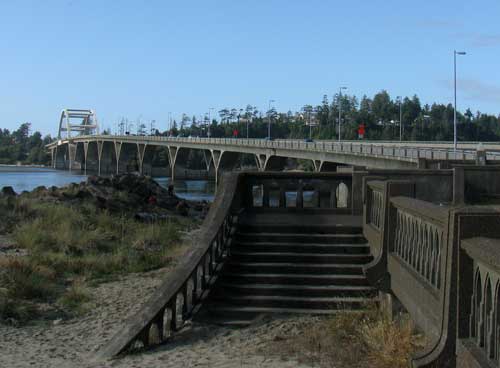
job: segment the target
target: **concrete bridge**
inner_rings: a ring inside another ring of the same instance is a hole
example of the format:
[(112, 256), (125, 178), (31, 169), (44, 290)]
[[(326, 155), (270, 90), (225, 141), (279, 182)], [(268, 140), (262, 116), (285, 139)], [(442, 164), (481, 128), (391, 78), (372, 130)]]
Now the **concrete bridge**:
[[(260, 171), (270, 171), (283, 170), (290, 160), (307, 160), (315, 172), (336, 171), (337, 166), (342, 165), (386, 169), (447, 168), (454, 164), (461, 163), (485, 165), (500, 163), (500, 143), (460, 142), (457, 150), (453, 150), (453, 144), (445, 142), (388, 142), (346, 141), (342, 142), (324, 141), (306, 142), (299, 140), (279, 140), (216, 138), (177, 138), (157, 136), (143, 136), (83, 135), (56, 141), (47, 146), (51, 153), (53, 167), (59, 169), (79, 169), (86, 173), (105, 174), (116, 174), (128, 171), (151, 174), (160, 168), (174, 178), (186, 172), (191, 161), (196, 161), (196, 168), (218, 178), (223, 171), (232, 171), (240, 163), (243, 156), (247, 157), (246, 166), (252, 166)], [(166, 161), (158, 166), (158, 155), (163, 155)]]

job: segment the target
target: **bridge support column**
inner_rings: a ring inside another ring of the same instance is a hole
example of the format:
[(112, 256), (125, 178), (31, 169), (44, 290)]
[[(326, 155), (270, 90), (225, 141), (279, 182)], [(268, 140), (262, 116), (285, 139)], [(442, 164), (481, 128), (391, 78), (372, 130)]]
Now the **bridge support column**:
[(88, 156), (88, 152), (89, 142), (84, 142), (84, 146), (83, 144), (84, 150), (84, 174), (87, 175), (87, 168)]
[(258, 170), (259, 171), (263, 171), (265, 170), (265, 166), (267, 159), (267, 155), (263, 154), (255, 154), (255, 159)]
[(171, 181), (172, 183), (175, 179), (175, 173), (178, 150), (178, 147), (172, 146), (168, 146), (168, 149), (171, 167)]
[(70, 172), (73, 168), (73, 166), (76, 160), (76, 148), (77, 150), (76, 144), (68, 143), (68, 168)]
[(236, 166), (240, 158), (240, 154), (235, 152), (224, 151), (212, 150), (212, 159), (214, 164), (215, 170), (215, 182), (217, 187), (219, 178), (224, 171), (233, 170)]
[(312, 160), (314, 167), (314, 172), (319, 172), (321, 171), (321, 167), (322, 163), (321, 160)]
[(56, 147), (52, 147), (51, 149), (50, 147), (51, 157), (51, 167), (55, 169), (56, 165), (55, 167), (56, 161), (56, 149), (57, 149)]
[(116, 161), (116, 173), (118, 176), (119, 172), (119, 163), (121, 151), (122, 146), (122, 142), (114, 141), (114, 149)]
[(101, 176), (101, 162), (103, 147), (103, 141), (97, 141), (98, 155), (98, 176)]
[(67, 143), (65, 144), (59, 145), (56, 147), (55, 156), (55, 164), (54, 168), (62, 170), (71, 168), (68, 164), (70, 164), (69, 149), (69, 144)]
[(147, 146), (147, 144), (139, 144), (138, 142), (137, 147), (138, 154), (139, 168), (139, 172), (142, 176), (143, 172), (143, 167), (145, 151)]

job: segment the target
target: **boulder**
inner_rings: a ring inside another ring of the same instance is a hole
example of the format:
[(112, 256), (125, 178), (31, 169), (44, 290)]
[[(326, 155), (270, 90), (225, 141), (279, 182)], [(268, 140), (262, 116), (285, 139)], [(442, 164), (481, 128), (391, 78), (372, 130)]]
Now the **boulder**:
[(11, 186), (4, 186), (1, 191), (2, 195), (7, 196), (14, 196), (18, 195), (16, 193)]

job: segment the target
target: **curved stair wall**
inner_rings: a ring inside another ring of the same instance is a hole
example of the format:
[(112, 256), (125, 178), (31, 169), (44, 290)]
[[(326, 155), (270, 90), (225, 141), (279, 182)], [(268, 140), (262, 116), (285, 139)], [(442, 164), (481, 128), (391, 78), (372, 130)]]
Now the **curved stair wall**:
[(208, 291), (216, 276), (217, 270), (222, 264), (224, 254), (230, 246), (232, 237), (234, 233), (234, 224), (237, 220), (236, 211), (239, 201), (237, 188), (239, 177), (235, 175), (225, 177), (224, 183), (219, 190), (200, 232), (200, 236), (193, 241), (193, 246), (174, 270), (168, 274), (165, 280), (157, 290), (152, 298), (146, 302), (139, 312), (124, 322), (124, 326), (99, 353), (100, 358), (111, 358), (128, 351), (144, 348), (161, 343), (170, 337), (172, 333), (181, 329), (185, 323), (196, 311)]

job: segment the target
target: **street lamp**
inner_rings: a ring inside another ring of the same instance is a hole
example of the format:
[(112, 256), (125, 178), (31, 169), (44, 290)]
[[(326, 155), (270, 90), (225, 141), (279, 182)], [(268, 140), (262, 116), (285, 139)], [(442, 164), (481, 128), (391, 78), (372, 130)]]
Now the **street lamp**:
[(456, 151), (457, 147), (457, 129), (456, 108), (456, 102), (457, 98), (456, 87), (457, 84), (456, 79), (456, 59), (457, 55), (466, 55), (466, 52), (454, 50), (454, 151)]
[(271, 103), (275, 102), (275, 100), (269, 100), (268, 117), (268, 138), (270, 141), (271, 137), (271, 107)]
[(339, 108), (339, 119), (338, 136), (338, 140), (340, 143), (341, 139), (341, 105), (342, 101), (341, 100), (342, 96), (342, 92), (343, 88), (345, 90), (348, 88), (346, 87), (340, 87), (339, 90), (339, 102), (338, 100)]
[(399, 120), (400, 128), (400, 143), (402, 140), (403, 131), (402, 114), (402, 96), (397, 96), (399, 102), (400, 122)]
[(209, 117), (208, 115), (209, 119), (208, 123), (207, 134), (208, 138), (212, 137), (211, 136), (210, 128), (211, 124), (211, 111), (215, 109), (212, 107), (210, 108), (209, 109)]

